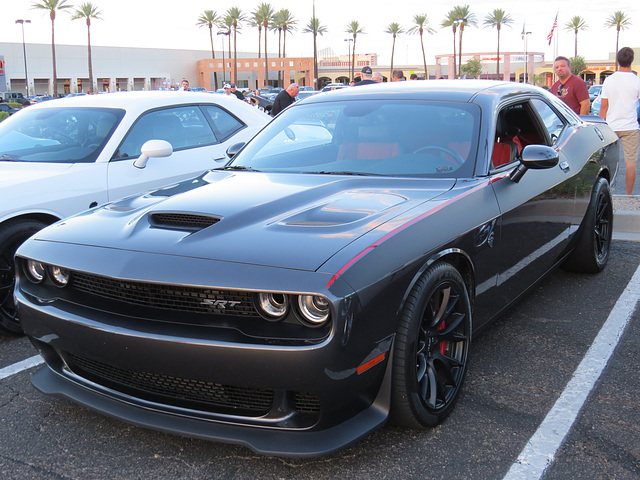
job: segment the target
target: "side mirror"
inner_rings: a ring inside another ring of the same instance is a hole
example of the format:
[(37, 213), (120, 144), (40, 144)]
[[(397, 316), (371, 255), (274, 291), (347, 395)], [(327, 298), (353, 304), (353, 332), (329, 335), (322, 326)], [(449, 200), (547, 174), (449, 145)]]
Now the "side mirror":
[(559, 154), (555, 149), (548, 146), (540, 145), (527, 145), (522, 152), (522, 158), (519, 166), (511, 173), (510, 178), (513, 181), (517, 183), (528, 169), (548, 169), (557, 166), (559, 161)]
[(141, 156), (132, 164), (137, 168), (141, 169), (145, 167), (149, 158), (156, 157), (166, 157), (171, 155), (173, 151), (172, 145), (168, 142), (164, 140), (150, 140), (145, 142), (141, 148)]
[(242, 142), (241, 143), (237, 143), (230, 146), (226, 151), (226, 153), (229, 158), (233, 158), (245, 145), (245, 144), (246, 143)]

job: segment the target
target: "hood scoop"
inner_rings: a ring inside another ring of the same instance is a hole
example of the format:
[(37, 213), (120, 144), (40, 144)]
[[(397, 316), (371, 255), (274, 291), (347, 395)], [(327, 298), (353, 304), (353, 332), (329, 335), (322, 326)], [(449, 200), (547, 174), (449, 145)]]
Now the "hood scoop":
[(221, 220), (221, 217), (207, 215), (187, 213), (165, 212), (157, 212), (150, 215), (149, 220), (152, 227), (156, 228), (194, 232), (202, 230), (215, 224)]

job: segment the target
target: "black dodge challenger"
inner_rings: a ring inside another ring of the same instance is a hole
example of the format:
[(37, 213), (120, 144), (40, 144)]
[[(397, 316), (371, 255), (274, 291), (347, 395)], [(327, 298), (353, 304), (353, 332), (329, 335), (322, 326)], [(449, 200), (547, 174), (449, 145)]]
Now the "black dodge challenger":
[(47, 363), (31, 379), (41, 392), (64, 396), (90, 408), (139, 425), (183, 435), (245, 445), (262, 454), (303, 457), (333, 453), (389, 421), (411, 428), (434, 427), (451, 413), (465, 378), (473, 336), (556, 266), (596, 273), (605, 267), (610, 251), (613, 215), (611, 191), (622, 149), (616, 136), (604, 121), (578, 116), (541, 88), (515, 83), (439, 80), (354, 87), (311, 97), (286, 109), (245, 146), (232, 149), (232, 161), (195, 179), (89, 211), (45, 228), (21, 246), (16, 257), (18, 276), (15, 294), (24, 330)]

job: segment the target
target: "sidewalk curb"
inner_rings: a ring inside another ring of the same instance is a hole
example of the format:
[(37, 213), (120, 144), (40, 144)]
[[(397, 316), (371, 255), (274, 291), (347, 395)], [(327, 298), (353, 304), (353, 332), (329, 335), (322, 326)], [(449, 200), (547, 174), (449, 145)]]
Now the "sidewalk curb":
[(614, 217), (613, 240), (635, 241), (640, 241), (640, 196), (636, 195), (613, 195)]

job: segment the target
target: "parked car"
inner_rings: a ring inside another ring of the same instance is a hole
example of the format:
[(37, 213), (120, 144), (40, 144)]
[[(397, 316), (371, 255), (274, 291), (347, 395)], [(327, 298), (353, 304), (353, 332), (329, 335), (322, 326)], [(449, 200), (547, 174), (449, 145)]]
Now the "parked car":
[(4, 102), (8, 103), (13, 102), (25, 106), (30, 104), (29, 100), (23, 96), (22, 92), (15, 92), (12, 91), (8, 92), (0, 92), (0, 102)]
[(349, 85), (347, 85), (340, 83), (329, 83), (320, 90), (322, 92), (332, 91), (335, 90), (349, 87)]
[[(598, 116), (599, 116), (600, 113), (602, 97), (598, 95), (591, 105), (591, 115)], [(637, 116), (639, 124), (640, 124), (640, 100), (638, 100), (637, 105)]]
[(44, 229), (21, 246), (16, 255), (18, 280), (15, 292), (24, 329), (47, 364), (32, 376), (32, 383), (44, 393), (60, 395), (120, 419), (167, 432), (244, 445), (268, 455), (307, 456), (327, 454), (352, 443), (390, 419), (397, 425), (419, 428), (435, 426), (451, 413), (461, 390), (469, 362), (472, 338), (557, 265), (588, 272), (602, 271), (610, 255), (613, 215), (611, 189), (621, 152), (620, 142), (605, 122), (577, 117), (563, 102), (538, 87), (510, 82), (442, 80), (431, 82), (403, 82), (329, 92), (293, 104), (271, 122), (226, 165), (191, 181), (102, 207)]
[(320, 92), (312, 90), (307, 90), (303, 91), (300, 91), (296, 97), (296, 101), (298, 101), (320, 93)]
[(596, 97), (600, 95), (602, 89), (602, 85), (593, 85), (588, 90), (590, 102), (591, 102), (592, 104)]
[(4, 112), (9, 114), (10, 115), (20, 110), (16, 108), (14, 108), (5, 103), (0, 103), (0, 112)]
[[(12, 296), (14, 268), (12, 257), (18, 245), (35, 232), (45, 226), (68, 216), (132, 194), (157, 188), (167, 184), (196, 176), (206, 169), (223, 165), (229, 160), (224, 151), (232, 144), (250, 139), (270, 118), (234, 98), (233, 101), (204, 93), (180, 94), (173, 92), (125, 92), (106, 95), (90, 95), (39, 103), (24, 109), (0, 123), (0, 246), (0, 327), (13, 332), (20, 332)], [(163, 140), (161, 146), (149, 140)]]
[(40, 103), (46, 101), (53, 100), (53, 97), (48, 95), (39, 95), (35, 96), (29, 98), (30, 102), (34, 104), (36, 103)]

